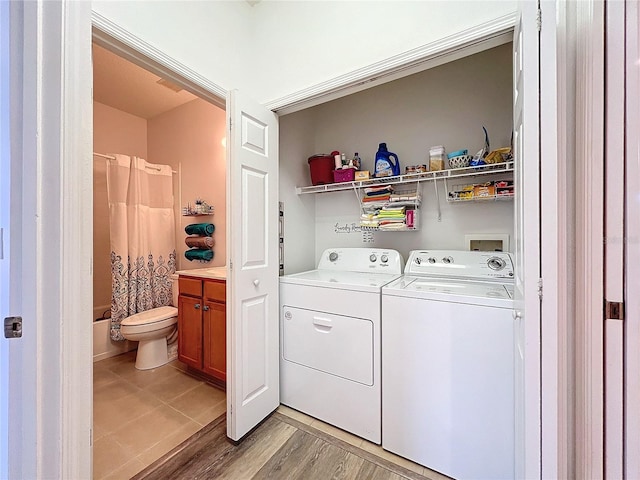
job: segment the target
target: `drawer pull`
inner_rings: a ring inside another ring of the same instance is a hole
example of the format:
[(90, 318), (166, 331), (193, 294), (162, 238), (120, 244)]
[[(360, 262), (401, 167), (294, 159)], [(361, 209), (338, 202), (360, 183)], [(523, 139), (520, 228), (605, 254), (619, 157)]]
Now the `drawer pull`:
[(205, 305), (203, 308), (204, 311), (208, 311), (210, 308), (209, 306)]
[(330, 331), (333, 325), (330, 319), (328, 319), (317, 317), (313, 317), (313, 323), (316, 329), (317, 330), (321, 332), (326, 332), (325, 333)]
[(195, 309), (200, 309), (200, 304), (196, 303), (194, 306)]

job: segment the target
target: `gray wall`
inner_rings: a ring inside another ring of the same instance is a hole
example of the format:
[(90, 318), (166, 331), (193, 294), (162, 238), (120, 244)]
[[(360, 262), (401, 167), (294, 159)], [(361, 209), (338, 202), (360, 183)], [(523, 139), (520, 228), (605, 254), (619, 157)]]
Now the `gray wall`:
[[(513, 240), (513, 202), (491, 202), (460, 204), (447, 204), (443, 181), (438, 183), (442, 221), (437, 220), (437, 204), (433, 181), (422, 183), (423, 202), (420, 211), (420, 232), (375, 232), (371, 243), (364, 243), (361, 232), (336, 233), (336, 224), (359, 224), (359, 204), (353, 192), (300, 195), (297, 202), (292, 195), (294, 175), (298, 185), (310, 185), (307, 157), (315, 153), (326, 153), (336, 150), (352, 155), (357, 150), (363, 160), (363, 169), (372, 170), (374, 157), (379, 142), (386, 142), (390, 150), (398, 154), (402, 172), (407, 165), (428, 163), (428, 151), (431, 146), (443, 144), (448, 152), (466, 147), (473, 154), (483, 146), (483, 125), (488, 129), (492, 149), (509, 145), (512, 127), (512, 44), (507, 44), (432, 69), (299, 112), (281, 117), (280, 129), (281, 197), (288, 195), (287, 217), (285, 240), (287, 247), (285, 263), (293, 266), (287, 273), (298, 270), (297, 265), (314, 263), (325, 248), (340, 246), (372, 246), (398, 249), (406, 256), (410, 250), (420, 248), (466, 249), (464, 234), (495, 233), (508, 234)], [(309, 242), (310, 217), (314, 217), (314, 259), (302, 261), (297, 255), (308, 255), (308, 249), (302, 250), (297, 245), (300, 241)], [(310, 212), (306, 197), (314, 197), (315, 215)]]

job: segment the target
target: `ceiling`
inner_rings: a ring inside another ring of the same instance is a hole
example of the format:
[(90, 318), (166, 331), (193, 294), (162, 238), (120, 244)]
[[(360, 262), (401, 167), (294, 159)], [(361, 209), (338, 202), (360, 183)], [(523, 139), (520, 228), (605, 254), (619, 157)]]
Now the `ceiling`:
[(142, 118), (149, 119), (198, 98), (184, 89), (178, 92), (157, 83), (161, 78), (93, 43), (93, 97), (95, 101)]

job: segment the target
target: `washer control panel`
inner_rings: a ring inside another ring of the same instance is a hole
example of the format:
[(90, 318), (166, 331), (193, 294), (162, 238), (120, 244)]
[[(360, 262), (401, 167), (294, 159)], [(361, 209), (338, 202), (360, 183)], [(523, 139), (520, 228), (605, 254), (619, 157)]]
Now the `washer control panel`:
[(509, 253), (499, 252), (459, 251), (445, 250), (415, 250), (411, 252), (405, 268), (405, 275), (426, 276), (441, 276), (481, 280), (498, 279), (507, 279), (512, 280), (514, 276), (514, 270), (513, 261)]
[(332, 248), (324, 251), (321, 257), (318, 265), (318, 269), (345, 271), (401, 274), (404, 266), (403, 259), (400, 253), (396, 250), (373, 248)]

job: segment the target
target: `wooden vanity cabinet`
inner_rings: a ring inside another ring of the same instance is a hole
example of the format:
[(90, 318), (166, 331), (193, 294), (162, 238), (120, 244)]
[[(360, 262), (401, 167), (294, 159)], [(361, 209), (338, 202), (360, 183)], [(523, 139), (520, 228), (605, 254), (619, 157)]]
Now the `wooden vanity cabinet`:
[(226, 281), (214, 279), (200, 279), (180, 276), (179, 280), (178, 353), (178, 359), (193, 369), (221, 384), (226, 383)]

